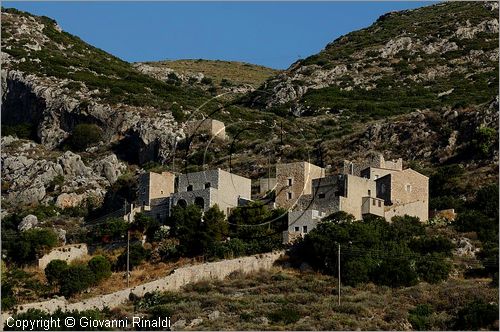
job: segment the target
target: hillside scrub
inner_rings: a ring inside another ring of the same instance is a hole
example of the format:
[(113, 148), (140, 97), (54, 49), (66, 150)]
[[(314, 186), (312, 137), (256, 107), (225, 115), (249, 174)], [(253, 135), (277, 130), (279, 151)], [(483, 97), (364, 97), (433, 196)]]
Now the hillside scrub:
[(333, 221), (323, 221), (290, 250), (292, 254), (310, 263), (314, 268), (328, 274), (336, 275), (338, 267), (337, 251), (339, 243), (341, 247), (341, 278), (345, 284), (355, 286), (360, 283), (372, 282), (393, 287), (409, 286), (414, 285), (420, 280), (435, 283), (446, 280), (451, 269), (449, 259), (453, 246), (449, 239), (442, 237), (433, 237), (426, 235), (424, 227), (418, 218), (406, 216), (393, 218), (390, 224), (382, 218), (371, 218), (362, 222), (356, 221), (350, 216), (346, 216), (342, 219), (335, 215), (325, 218)]

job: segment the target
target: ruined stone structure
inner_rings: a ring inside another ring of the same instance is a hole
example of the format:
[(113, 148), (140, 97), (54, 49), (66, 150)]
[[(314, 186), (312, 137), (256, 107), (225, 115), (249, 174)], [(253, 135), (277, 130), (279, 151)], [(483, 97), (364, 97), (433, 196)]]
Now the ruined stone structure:
[(73, 244), (55, 248), (48, 253), (41, 257), (38, 261), (38, 267), (43, 270), (51, 261), (56, 259), (63, 260), (69, 263), (71, 261), (85, 257), (88, 253), (88, 249), (86, 243), (81, 243), (79, 244)]
[(190, 121), (186, 123), (187, 127), (188, 134), (191, 135), (203, 134), (207, 134), (212, 137), (215, 137), (221, 139), (225, 139), (227, 138), (225, 130), (225, 126), (223, 122), (209, 118), (201, 120)]
[(251, 199), (251, 180), (247, 178), (219, 169), (185, 174), (178, 176), (178, 191), (171, 196), (171, 206), (177, 205), (184, 206), (195, 204), (205, 211), (216, 204), (228, 216), (231, 209), (238, 206), (243, 205)]
[(325, 175), (325, 169), (307, 162), (294, 162), (296, 163), (278, 164), (276, 167), (276, 206), (282, 208), (291, 209), (297, 206), (303, 195), (311, 195), (312, 191), (312, 180), (324, 177)]

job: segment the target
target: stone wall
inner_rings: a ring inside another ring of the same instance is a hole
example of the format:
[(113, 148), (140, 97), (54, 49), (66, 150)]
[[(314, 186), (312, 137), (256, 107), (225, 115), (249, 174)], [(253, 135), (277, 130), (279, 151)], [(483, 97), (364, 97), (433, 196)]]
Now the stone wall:
[(390, 222), (394, 216), (402, 216), (406, 215), (418, 217), (422, 221), (428, 220), (428, 206), (426, 202), (420, 201), (416, 201), (410, 203), (388, 206), (385, 207), (385, 216), (386, 220)]
[[(263, 269), (270, 269), (273, 265), (285, 252), (279, 252), (275, 252), (215, 262), (183, 267), (177, 269), (169, 275), (154, 281), (119, 291), (109, 294), (98, 296), (74, 303), (70, 303), (63, 298), (58, 298), (45, 301), (20, 305), (16, 308), (18, 312), (24, 312), (31, 308), (43, 310), (52, 313), (59, 308), (63, 310), (83, 310), (96, 309), (101, 310), (106, 307), (113, 308), (127, 301), (131, 293), (142, 298), (146, 292), (163, 291), (175, 291), (188, 284), (197, 282), (208, 279), (222, 279), (227, 277), (232, 273), (238, 271), (246, 273), (254, 272)], [(8, 313), (2, 315), (3, 322), (8, 317)]]
[(69, 263), (74, 260), (85, 257), (88, 253), (88, 249), (85, 243), (79, 244), (73, 244), (55, 248), (53, 249), (47, 254), (42, 257), (38, 260), (38, 267), (43, 270), (51, 261), (56, 259), (63, 260)]

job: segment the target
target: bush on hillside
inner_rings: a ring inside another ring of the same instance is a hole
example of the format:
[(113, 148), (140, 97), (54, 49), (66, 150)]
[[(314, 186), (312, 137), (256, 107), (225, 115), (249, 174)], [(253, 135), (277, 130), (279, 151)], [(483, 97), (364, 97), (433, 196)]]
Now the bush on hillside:
[[(498, 330), (499, 308), (497, 303), (486, 303), (480, 300), (467, 304), (458, 311), (455, 321), (455, 330), (467, 330), (492, 329)], [(497, 325), (494, 327), (495, 321)]]
[(101, 140), (102, 132), (101, 128), (94, 124), (77, 124), (74, 129), (72, 133), (68, 140), (68, 143), (71, 148), (77, 151), (82, 151), (91, 146), (96, 144)]
[(99, 255), (92, 257), (92, 259), (88, 262), (88, 264), (89, 269), (93, 272), (95, 278), (95, 282), (99, 282), (105, 279), (110, 277), (112, 273), (111, 270), (111, 264), (107, 258), (103, 256)]
[(94, 274), (88, 266), (84, 264), (73, 264), (69, 266), (64, 275), (59, 281), (60, 287), (60, 293), (66, 297), (69, 297), (86, 289), (95, 283), (96, 279)]
[[(150, 252), (144, 248), (140, 243), (130, 244), (129, 255), (129, 267), (131, 271), (137, 266), (141, 264), (144, 260), (148, 258)], [(118, 257), (116, 264), (116, 268), (123, 271), (127, 269), (127, 249)]]
[(69, 267), (66, 261), (65, 261), (57, 259), (49, 262), (44, 270), (45, 275), (47, 280), (50, 285), (58, 285), (60, 282), (64, 277)]

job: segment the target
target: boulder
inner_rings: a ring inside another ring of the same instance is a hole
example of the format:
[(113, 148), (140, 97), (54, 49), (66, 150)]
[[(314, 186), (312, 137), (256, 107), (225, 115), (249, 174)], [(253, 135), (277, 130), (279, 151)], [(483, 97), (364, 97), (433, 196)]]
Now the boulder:
[(75, 193), (62, 193), (57, 197), (55, 205), (58, 207), (63, 209), (68, 208), (76, 207), (80, 205), (84, 199), (84, 195), (79, 195)]
[(38, 225), (38, 218), (34, 215), (30, 214), (26, 216), (25, 216), (19, 224), (18, 226), (18, 230), (22, 232), (26, 231), (35, 227)]

